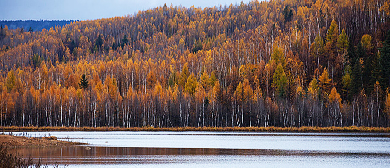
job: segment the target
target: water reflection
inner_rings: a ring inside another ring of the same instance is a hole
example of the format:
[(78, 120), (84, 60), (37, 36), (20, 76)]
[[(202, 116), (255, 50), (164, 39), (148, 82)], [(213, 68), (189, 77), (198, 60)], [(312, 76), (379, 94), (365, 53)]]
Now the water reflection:
[(22, 148), (12, 149), (12, 152), (27, 157), (31, 157), (35, 160), (41, 159), (44, 164), (51, 164), (68, 165), (68, 167), (127, 167), (131, 166), (142, 167), (184, 167), (188, 168), (195, 167), (313, 167), (390, 167), (390, 134), (364, 133), (274, 133), (220, 132), (134, 132), (126, 131), (122, 132), (115, 131), (111, 132), (28, 132), (27, 135), (32, 137), (55, 136), (62, 140), (90, 143), (90, 146), (80, 146), (49, 148)]
[(125, 164), (165, 164), (169, 163), (212, 162), (218, 160), (214, 158), (222, 156), (231, 156), (235, 157), (240, 156), (249, 156), (261, 158), (262, 156), (283, 157), (325, 157), (323, 158), (331, 157), (366, 158), (390, 158), (390, 153), (349, 153), (337, 152), (315, 151), (283, 150), (253, 149), (225, 149), (203, 148), (154, 148), (132, 147), (106, 147), (84, 146), (74, 146), (72, 147), (37, 148), (17, 148), (11, 149), (11, 153), (17, 153), (22, 156), (34, 158), (36, 160), (40, 159), (45, 164), (58, 164), (62, 165), (69, 164)]
[(321, 151), (344, 152), (355, 153), (359, 152), (366, 153), (390, 153), (390, 138), (388, 133), (384, 134), (372, 133), (262, 133), (240, 132), (149, 132), (113, 131), (111, 132), (28, 132), (27, 134), (32, 137), (55, 136), (59, 139), (62, 140), (87, 143), (99, 147), (128, 147), (151, 148), (183, 148), (230, 149), (261, 149), (280, 150), (303, 151)]

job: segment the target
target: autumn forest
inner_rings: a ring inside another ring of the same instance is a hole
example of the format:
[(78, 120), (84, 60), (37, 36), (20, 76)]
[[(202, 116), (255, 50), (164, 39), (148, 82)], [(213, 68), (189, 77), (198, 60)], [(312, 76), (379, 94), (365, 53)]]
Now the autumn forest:
[(40, 31), (30, 31), (2, 26), (0, 34), (0, 102), (1, 126), (41, 126), (100, 127), (104, 126), (125, 127), (206, 127), (258, 127), (352, 126), (389, 127), (390, 121), (390, 2), (386, 0), (272, 0), (268, 1), (256, 1), (235, 5), (204, 8), (173, 6), (166, 5), (128, 16), (77, 22)]

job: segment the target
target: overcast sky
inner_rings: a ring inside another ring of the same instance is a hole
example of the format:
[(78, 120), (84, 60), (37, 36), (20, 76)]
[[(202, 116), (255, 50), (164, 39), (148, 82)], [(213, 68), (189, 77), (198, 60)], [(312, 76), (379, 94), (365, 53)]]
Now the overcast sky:
[(239, 4), (242, 2), (246, 3), (252, 0), (0, 0), (0, 20), (89, 20), (119, 16), (124, 16), (136, 13), (140, 10), (145, 10), (157, 7), (162, 6), (166, 3), (168, 7), (172, 4), (174, 6), (180, 6), (189, 7), (193, 6), (202, 8), (222, 5)]

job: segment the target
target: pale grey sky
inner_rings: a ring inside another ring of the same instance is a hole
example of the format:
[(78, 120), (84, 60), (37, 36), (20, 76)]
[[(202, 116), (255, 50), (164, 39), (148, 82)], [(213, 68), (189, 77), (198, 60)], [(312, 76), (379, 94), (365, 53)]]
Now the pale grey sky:
[(136, 13), (140, 10), (145, 10), (157, 7), (162, 6), (166, 3), (168, 7), (172, 4), (174, 6), (180, 6), (189, 7), (193, 6), (202, 8), (222, 5), (239, 4), (243, 1), (245, 3), (252, 1), (250, 0), (0, 0), (0, 20), (89, 20), (119, 16), (125, 16), (128, 14), (132, 14)]

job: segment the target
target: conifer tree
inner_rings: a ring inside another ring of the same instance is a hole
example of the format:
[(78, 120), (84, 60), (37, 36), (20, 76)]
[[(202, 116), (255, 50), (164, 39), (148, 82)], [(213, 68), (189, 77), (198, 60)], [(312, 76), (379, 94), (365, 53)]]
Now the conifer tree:
[(385, 41), (383, 42), (383, 46), (380, 50), (380, 58), (379, 60), (381, 68), (382, 88), (385, 89), (389, 87), (390, 85), (390, 31), (388, 31), (387, 34)]
[(88, 79), (87, 79), (85, 74), (84, 73), (81, 77), (79, 84), (79, 87), (83, 89), (84, 89), (88, 88), (89, 84)]

